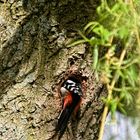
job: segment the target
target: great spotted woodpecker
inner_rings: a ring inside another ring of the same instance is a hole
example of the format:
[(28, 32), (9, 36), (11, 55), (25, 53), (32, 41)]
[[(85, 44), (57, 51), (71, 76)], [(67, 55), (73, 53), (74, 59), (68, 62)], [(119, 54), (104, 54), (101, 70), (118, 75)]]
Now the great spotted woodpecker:
[(60, 90), (62, 95), (64, 96), (62, 110), (58, 119), (58, 123), (56, 129), (57, 132), (59, 132), (59, 139), (61, 138), (64, 133), (71, 115), (74, 114), (74, 116), (76, 116), (78, 111), (79, 110), (82, 99), (82, 95), (83, 96), (81, 83), (75, 78), (71, 77), (72, 78), (67, 79), (62, 85)]

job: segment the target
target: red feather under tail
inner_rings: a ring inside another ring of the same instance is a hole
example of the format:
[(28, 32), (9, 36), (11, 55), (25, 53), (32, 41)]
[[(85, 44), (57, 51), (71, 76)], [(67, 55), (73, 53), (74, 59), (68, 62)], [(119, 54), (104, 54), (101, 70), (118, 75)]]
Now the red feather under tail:
[(59, 140), (63, 135), (64, 133), (66, 128), (71, 115), (75, 110), (75, 109), (78, 110), (77, 106), (79, 106), (79, 104), (81, 101), (81, 99), (79, 95), (75, 95), (74, 97), (73, 95), (72, 103), (64, 108), (61, 113), (60, 118), (59, 116), (57, 127), (56, 128), (56, 132), (60, 133), (59, 134)]

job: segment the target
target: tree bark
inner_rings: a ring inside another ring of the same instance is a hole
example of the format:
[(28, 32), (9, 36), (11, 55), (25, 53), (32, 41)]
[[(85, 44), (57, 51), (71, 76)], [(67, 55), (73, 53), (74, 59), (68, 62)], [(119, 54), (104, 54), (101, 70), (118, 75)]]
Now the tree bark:
[(73, 47), (68, 47), (67, 44), (74, 39), (78, 38), (77, 30), (81, 29), (87, 23), (95, 18), (95, 12), (96, 8), (99, 3), (98, 0), (94, 2), (90, 0), (85, 1), (71, 0), (60, 0), (59, 2), (54, 0), (17, 0), (5, 1), (0, 0), (0, 45), (1, 43), (0, 52), (0, 128), (0, 139), (7, 140), (45, 140), (50, 138), (55, 132), (55, 128), (62, 104), (59, 89), (62, 82), (72, 74), (78, 75), (80, 78), (84, 79), (86, 89), (84, 93), (85, 95), (81, 107), (81, 111), (78, 120), (74, 120), (70, 119), (67, 129), (61, 140), (71, 139), (80, 140), (97, 140), (102, 112), (104, 105), (101, 98), (106, 96), (105, 88), (101, 83), (96, 80), (92, 66), (92, 51), (89, 46), (83, 44)]

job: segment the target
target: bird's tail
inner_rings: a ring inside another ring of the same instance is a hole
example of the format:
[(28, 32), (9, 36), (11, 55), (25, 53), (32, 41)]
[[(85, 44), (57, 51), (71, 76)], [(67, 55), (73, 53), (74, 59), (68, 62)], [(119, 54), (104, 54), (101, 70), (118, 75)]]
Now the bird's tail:
[(72, 113), (74, 108), (71, 106), (72, 107), (67, 107), (64, 109), (63, 109), (61, 114), (58, 120), (58, 125), (57, 123), (56, 131), (59, 132), (59, 140), (63, 135), (64, 133), (68, 123), (70, 117)]

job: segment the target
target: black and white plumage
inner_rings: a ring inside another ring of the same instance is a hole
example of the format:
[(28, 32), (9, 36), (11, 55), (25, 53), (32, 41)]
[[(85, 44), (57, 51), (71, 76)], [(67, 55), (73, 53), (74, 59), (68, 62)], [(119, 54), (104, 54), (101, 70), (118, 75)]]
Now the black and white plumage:
[(61, 86), (61, 90), (60, 88), (61, 93), (63, 96), (63, 100), (62, 109), (60, 114), (58, 118), (58, 122), (56, 128), (56, 133), (58, 133), (59, 137), (58, 139), (60, 140), (64, 133), (67, 126), (69, 120), (72, 114), (75, 118), (77, 114), (80, 107), (80, 105), (82, 101), (82, 87), (80, 81), (79, 81), (76, 79), (72, 77), (71, 77), (65, 81), (64, 82)]
[(81, 83), (79, 83), (79, 82), (72, 79), (69, 79), (65, 81), (62, 86), (60, 90), (63, 96), (64, 95), (68, 93), (69, 92), (73, 92), (71, 93), (78, 94), (80, 96), (82, 96), (82, 90)]

